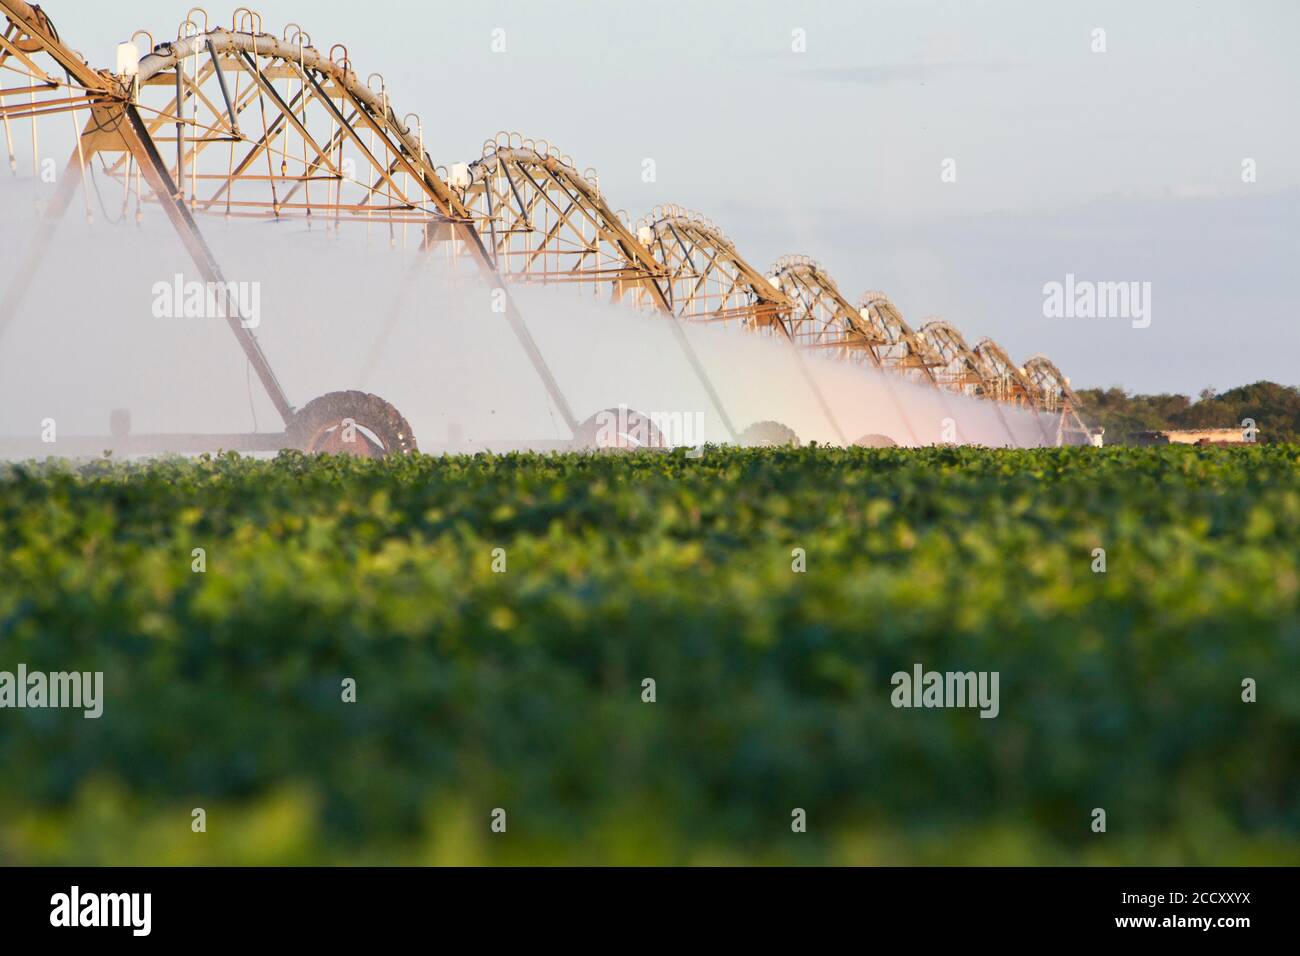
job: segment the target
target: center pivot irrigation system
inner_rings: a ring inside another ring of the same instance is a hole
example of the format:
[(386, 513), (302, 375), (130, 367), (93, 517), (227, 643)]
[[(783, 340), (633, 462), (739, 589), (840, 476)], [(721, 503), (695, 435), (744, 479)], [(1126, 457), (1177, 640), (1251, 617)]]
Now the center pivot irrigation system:
[[(1067, 379), (1041, 355), (1018, 367), (991, 339), (970, 347), (953, 327), (937, 319), (913, 331), (884, 293), (868, 292), (853, 306), (822, 267), (806, 257), (785, 257), (764, 273), (746, 261), (723, 231), (696, 213), (671, 205), (657, 207), (635, 224), (607, 204), (593, 171), (579, 172), (572, 160), (544, 142), (498, 133), (474, 162), (435, 167), (425, 147), (423, 125), (415, 114), (398, 114), (379, 73), (361, 80), (342, 44), (322, 53), (296, 23), (277, 35), (266, 32), (260, 15), (244, 7), (235, 12), (230, 29), (212, 26), (202, 7), (189, 10), (173, 41), (158, 43), (144, 30), (119, 47), (115, 71), (97, 70), (64, 42), (43, 9), (20, 0), (0, 0), (0, 108), (11, 168), (17, 171), (18, 122), (29, 121), (34, 169), (41, 167), (39, 120), (68, 114), (77, 143), (0, 305), (0, 337), (19, 308), (60, 221), (82, 191), (89, 219), (92, 177), (103, 176), (120, 189), (123, 219), (141, 220), (144, 207), (160, 206), (205, 282), (221, 296), (220, 311), (284, 424), (284, 431), (226, 435), (132, 435), (119, 415), (108, 436), (60, 440), (61, 450), (94, 454), (108, 447), (127, 452), (299, 449), (373, 455), (411, 452), (417, 445), (409, 424), (391, 404), (365, 391), (332, 392), (296, 408), (283, 390), (198, 224), (204, 216), (309, 222), (333, 229), (386, 227), (392, 244), (417, 244), (416, 269), (429, 260), (470, 263), (491, 287), (516, 338), (577, 446), (663, 444), (663, 437), (642, 415), (619, 408), (578, 419), (510, 296), (507, 282), (583, 283), (634, 309), (662, 315), (730, 438), (746, 444), (791, 440), (793, 432), (776, 422), (761, 422), (739, 431), (683, 329), (683, 321), (730, 324), (787, 343), (804, 380), (840, 443), (850, 443), (801, 354), (808, 349), (878, 370), (909, 444), (923, 443), (894, 384), (905, 379), (950, 394), (986, 399), (996, 409), (1012, 445), (1017, 443), (1001, 407), (1034, 411), (1046, 444), (1086, 443), (1089, 439)], [(368, 370), (403, 304), (400, 297), (381, 329)], [(8, 440), (0, 453), (28, 447)], [(620, 428), (604, 427), (617, 414)]]

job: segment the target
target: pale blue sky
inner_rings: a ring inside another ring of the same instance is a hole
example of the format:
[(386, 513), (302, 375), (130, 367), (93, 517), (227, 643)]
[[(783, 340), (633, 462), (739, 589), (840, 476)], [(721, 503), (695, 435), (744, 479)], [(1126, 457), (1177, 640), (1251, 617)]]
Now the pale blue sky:
[[(276, 34), (291, 20), (303, 25), (319, 48), (345, 41), (358, 72), (383, 71), (396, 109), (422, 113), (428, 150), (440, 164), (470, 160), (499, 128), (546, 138), (598, 173), (610, 203), (636, 216), (660, 201), (677, 201), (711, 215), (761, 269), (782, 253), (799, 252), (823, 260), (851, 298), (868, 288), (886, 289), (914, 322), (941, 312), (973, 340), (992, 334), (1017, 358), (1046, 351), (1081, 385), (1121, 384), (1140, 390), (1223, 388), (1264, 377), (1300, 384), (1300, 298), (1291, 279), (1300, 245), (1300, 59), (1294, 55), (1300, 8), (1294, 0), (1226, 2), (661, 2), (399, 2), (395, 0), (268, 0), (257, 5)], [(46, 7), (66, 39), (98, 64), (112, 65), (115, 43), (141, 27), (172, 37), (186, 5), (169, 0), (134, 0), (129, 6), (89, 0), (47, 0)], [(1069, 273), (1101, 281), (1152, 281), (1152, 326), (1139, 330), (1117, 320), (1049, 320), (1042, 316), (1042, 286)], [(1257, 183), (1241, 182), (1241, 161), (1257, 161)], [(940, 163), (956, 160), (957, 182), (940, 182)], [(1091, 52), (1094, 28), (1106, 30), (1106, 53)], [(645, 158), (655, 159), (657, 181), (640, 181)], [(505, 30), (506, 52), (492, 53), (492, 30)], [(794, 29), (806, 31), (806, 53), (790, 49)], [(215, 20), (228, 24), (233, 5), (211, 5)]]

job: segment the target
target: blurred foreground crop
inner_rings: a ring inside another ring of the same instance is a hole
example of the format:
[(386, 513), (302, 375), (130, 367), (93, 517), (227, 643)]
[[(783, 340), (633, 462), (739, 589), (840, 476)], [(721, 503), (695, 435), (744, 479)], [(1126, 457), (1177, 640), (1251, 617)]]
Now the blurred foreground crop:
[[(710, 449), (698, 460), (671, 453), (352, 460), (281, 458), (0, 466), (0, 669), (104, 671), (105, 703), (98, 721), (71, 710), (0, 709), (0, 863), (1266, 863), (1300, 860), (1300, 448), (986, 449)], [(971, 710), (894, 710), (889, 675), (919, 662), (934, 669), (999, 671), (1001, 715), (986, 721)], [(494, 807), (507, 809), (508, 832), (489, 832)], [(207, 810), (207, 833), (190, 832), (193, 807)], [(790, 832), (794, 807), (807, 810), (808, 833)], [(1241, 680), (1258, 681), (1258, 703), (1241, 702)], [(1095, 807), (1107, 810), (1107, 833), (1090, 832)], [(644, 677), (655, 678), (657, 702), (640, 701)], [(1092, 572), (1093, 548), (1106, 549), (1107, 573)], [(356, 703), (341, 701), (341, 681), (356, 679)], [(792, 549), (805, 550), (807, 572), (792, 572)], [(205, 549), (206, 572), (192, 572), (192, 549)], [(506, 573), (493, 573), (495, 548), (505, 549)]]

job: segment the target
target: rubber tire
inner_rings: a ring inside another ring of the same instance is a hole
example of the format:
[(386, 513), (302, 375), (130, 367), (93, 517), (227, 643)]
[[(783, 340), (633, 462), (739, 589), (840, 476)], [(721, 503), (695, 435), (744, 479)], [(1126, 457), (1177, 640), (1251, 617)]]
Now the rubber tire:
[(337, 391), (315, 398), (297, 411), (286, 431), (289, 446), (304, 452), (309, 452), (308, 444), (321, 429), (350, 417), (358, 425), (370, 431), (379, 439), (386, 455), (414, 453), (418, 450), (415, 438), (408, 422), (393, 405), (376, 395), (359, 391)]
[(773, 421), (760, 421), (747, 427), (737, 436), (740, 444), (746, 447), (799, 447), (800, 441), (794, 430), (779, 422)]
[(872, 448), (893, 448), (898, 447), (897, 442), (887, 435), (876, 433), (872, 433), (861, 436), (853, 443), (855, 447)]

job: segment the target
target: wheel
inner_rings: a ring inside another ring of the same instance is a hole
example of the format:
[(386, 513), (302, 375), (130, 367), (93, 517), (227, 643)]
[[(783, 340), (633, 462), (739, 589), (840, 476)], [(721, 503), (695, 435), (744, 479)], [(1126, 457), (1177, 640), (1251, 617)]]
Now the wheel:
[(741, 445), (749, 447), (766, 447), (789, 446), (797, 447), (801, 444), (798, 436), (792, 429), (781, 423), (774, 421), (760, 421), (745, 428), (738, 436), (738, 440)]
[(578, 448), (603, 450), (610, 449), (633, 450), (643, 448), (667, 448), (664, 436), (650, 418), (624, 405), (595, 413), (580, 425), (572, 443)]
[(416, 442), (409, 424), (396, 408), (378, 396), (358, 391), (338, 391), (316, 398), (297, 411), (286, 431), (289, 446), (310, 454), (345, 454), (360, 457), (382, 457), (389, 454), (408, 454), (417, 450)]
[(872, 448), (889, 448), (898, 447), (897, 443), (893, 439), (886, 435), (873, 433), (864, 435), (856, 440), (853, 444), (857, 447)]

